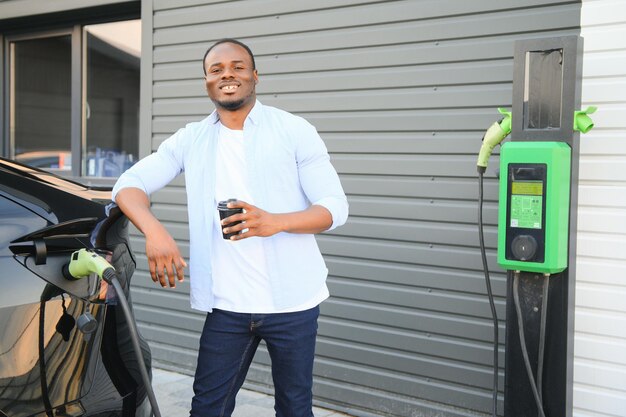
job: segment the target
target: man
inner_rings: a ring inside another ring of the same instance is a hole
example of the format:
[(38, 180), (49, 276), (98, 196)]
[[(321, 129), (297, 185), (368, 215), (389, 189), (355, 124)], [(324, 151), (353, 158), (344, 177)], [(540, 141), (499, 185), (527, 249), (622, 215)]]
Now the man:
[[(253, 54), (247, 46), (237, 40), (223, 39), (209, 48), (203, 60), (207, 93), (217, 109), (203, 121), (188, 124), (162, 143), (157, 152), (141, 160), (120, 177), (113, 191), (114, 201), (146, 237), (146, 251), (152, 280), (164, 287), (175, 287), (176, 279), (182, 282), (185, 263), (174, 240), (150, 211), (148, 194), (164, 186), (181, 172), (185, 173), (190, 232), (191, 307), (208, 312), (201, 338), (190, 417), (230, 416), (235, 406), (235, 397), (241, 386), (260, 340), (265, 340), (272, 362), (272, 375), (275, 387), (275, 408), (277, 417), (312, 417), (312, 371), (319, 304), (329, 296), (325, 282), (327, 271), (313, 234), (343, 225), (348, 215), (347, 200), (324, 145), (315, 128), (303, 119), (257, 102), (255, 90), (258, 78)], [(244, 212), (220, 221), (216, 208), (218, 201), (236, 198), (228, 207), (242, 208)], [(222, 233), (237, 233), (231, 240), (222, 239)], [(236, 220), (244, 223), (227, 227)]]

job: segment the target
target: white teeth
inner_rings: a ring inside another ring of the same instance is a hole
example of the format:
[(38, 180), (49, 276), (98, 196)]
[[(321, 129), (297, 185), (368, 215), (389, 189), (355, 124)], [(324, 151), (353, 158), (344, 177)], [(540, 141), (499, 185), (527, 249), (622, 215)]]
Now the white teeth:
[(233, 90), (237, 88), (237, 86), (235, 85), (228, 85), (223, 87), (222, 86), (222, 90)]

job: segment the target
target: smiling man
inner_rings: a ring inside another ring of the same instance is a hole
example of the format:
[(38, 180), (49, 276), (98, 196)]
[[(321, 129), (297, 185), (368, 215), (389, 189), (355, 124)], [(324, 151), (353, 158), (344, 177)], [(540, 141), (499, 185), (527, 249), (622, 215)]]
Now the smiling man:
[[(185, 172), (190, 234), (191, 307), (207, 313), (200, 343), (192, 404), (191, 417), (230, 416), (235, 406), (235, 396), (242, 385), (259, 342), (264, 339), (272, 362), (272, 375), (275, 388), (275, 408), (277, 417), (312, 417), (312, 373), (319, 304), (329, 296), (326, 284), (327, 270), (313, 235), (344, 224), (348, 215), (348, 204), (336, 172), (332, 166), (326, 149), (315, 128), (302, 118), (272, 107), (262, 105), (256, 98), (256, 85), (259, 81), (253, 54), (245, 44), (233, 39), (222, 39), (208, 49), (203, 60), (206, 90), (216, 110), (202, 121), (189, 124), (164, 141), (156, 152), (138, 162), (120, 177), (113, 190), (113, 198), (122, 210), (146, 237), (146, 252), (152, 279), (163, 287), (175, 287), (176, 281), (182, 281), (186, 264), (173, 238), (151, 212), (148, 196), (168, 183), (180, 173)], [(243, 209), (241, 213), (220, 221), (217, 209), (218, 202), (236, 198), (228, 207)], [(222, 234), (235, 234), (227, 241)]]

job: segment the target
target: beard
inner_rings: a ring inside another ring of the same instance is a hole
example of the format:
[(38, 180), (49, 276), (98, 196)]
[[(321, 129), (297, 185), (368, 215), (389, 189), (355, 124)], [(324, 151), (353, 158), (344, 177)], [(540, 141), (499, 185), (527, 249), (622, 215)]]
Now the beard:
[(225, 110), (232, 111), (239, 110), (237, 109), (241, 108), (246, 101), (246, 98), (242, 98), (237, 100), (229, 101), (223, 101), (217, 100), (215, 101), (215, 105)]

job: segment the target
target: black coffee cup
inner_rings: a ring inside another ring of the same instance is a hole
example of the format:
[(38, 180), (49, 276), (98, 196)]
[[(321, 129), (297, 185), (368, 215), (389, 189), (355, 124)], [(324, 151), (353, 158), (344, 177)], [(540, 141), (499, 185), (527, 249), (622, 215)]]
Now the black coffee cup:
[[(238, 200), (234, 199), (227, 199), (229, 200), (219, 202), (217, 208), (221, 220), (236, 214), (244, 212), (242, 208), (227, 208), (228, 203), (235, 202)], [(231, 239), (229, 238), (238, 234), (238, 232), (235, 232), (226, 234), (222, 232), (223, 238), (229, 240)], [(222, 230), (226, 227), (233, 226), (237, 224), (241, 223), (241, 221), (237, 221), (227, 225), (221, 226)]]

